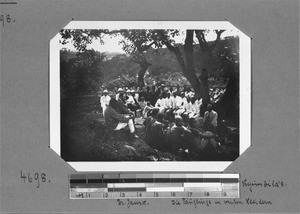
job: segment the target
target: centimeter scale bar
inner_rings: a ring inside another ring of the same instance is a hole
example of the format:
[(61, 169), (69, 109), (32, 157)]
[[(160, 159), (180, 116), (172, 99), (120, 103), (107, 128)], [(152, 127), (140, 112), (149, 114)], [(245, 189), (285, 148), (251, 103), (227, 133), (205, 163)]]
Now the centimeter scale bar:
[(181, 173), (173, 174), (162, 174), (139, 174), (108, 173), (104, 174), (74, 174), (69, 176), (69, 185), (70, 183), (69, 193), (70, 199), (106, 199), (129, 198), (178, 198), (182, 197), (197, 198), (239, 198), (239, 174), (226, 174), (222, 173), (218, 174), (196, 174), (198, 173), (186, 174)]

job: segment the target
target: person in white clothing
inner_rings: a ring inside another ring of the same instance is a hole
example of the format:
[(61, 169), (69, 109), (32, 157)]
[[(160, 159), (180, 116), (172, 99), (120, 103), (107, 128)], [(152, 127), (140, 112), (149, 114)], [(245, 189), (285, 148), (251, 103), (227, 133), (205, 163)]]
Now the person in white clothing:
[(173, 105), (171, 97), (170, 98), (170, 93), (168, 93), (166, 98), (165, 99), (165, 108), (169, 109), (174, 107), (173, 106)]
[(191, 99), (191, 113), (189, 114), (189, 118), (195, 118), (200, 116), (200, 106), (198, 106), (197, 102), (196, 104), (196, 100), (193, 96)]
[(134, 104), (135, 102), (133, 97), (131, 93), (131, 90), (127, 90), (126, 92), (126, 96), (128, 97), (126, 101), (127, 106), (129, 104)]
[(119, 100), (119, 96), (121, 92), (122, 93), (125, 91), (121, 88), (120, 87), (117, 91), (116, 98), (116, 100)]
[(176, 93), (175, 91), (174, 94), (173, 92), (171, 97), (170, 95), (171, 108), (174, 109), (175, 109), (176, 105), (175, 101)]
[(195, 103), (197, 105), (197, 109), (199, 109), (199, 114), (198, 112), (199, 116), (201, 113), (202, 99), (202, 97), (200, 100), (200, 98), (196, 100)]
[(159, 97), (155, 105), (155, 108), (159, 108), (159, 113), (164, 113), (165, 107), (165, 101), (162, 95), (159, 95)]
[(156, 108), (158, 108), (162, 107), (162, 95), (159, 95), (159, 97), (156, 102), (155, 105)]
[(175, 109), (176, 109), (180, 108), (182, 104), (182, 100), (181, 96), (178, 96), (180, 95), (176, 93), (175, 102)]
[(208, 103), (207, 110), (204, 115), (204, 125), (207, 129), (207, 130), (211, 131), (215, 131), (217, 127), (217, 122), (218, 116), (217, 111), (216, 113), (213, 109), (212, 111), (212, 106), (213, 105), (209, 104)]
[(185, 112), (185, 108), (187, 101), (185, 97), (184, 98), (184, 94), (182, 91), (181, 96), (180, 103), (177, 103), (176, 101), (176, 103), (178, 110), (176, 112), (177, 115), (180, 115)]
[(108, 95), (108, 91), (106, 90), (103, 91), (103, 96), (101, 96), (100, 101), (102, 109), (103, 114), (104, 116), (104, 112), (107, 106), (108, 106), (111, 99), (112, 98)]
[(185, 101), (184, 104), (185, 111), (190, 112), (191, 110), (191, 101), (190, 97), (187, 97), (186, 103)]

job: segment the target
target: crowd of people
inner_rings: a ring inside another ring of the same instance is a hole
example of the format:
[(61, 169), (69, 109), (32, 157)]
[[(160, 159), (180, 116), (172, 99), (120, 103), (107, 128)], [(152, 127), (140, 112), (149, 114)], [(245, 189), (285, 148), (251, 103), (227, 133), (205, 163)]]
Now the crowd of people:
[[(154, 108), (159, 108), (161, 113), (163, 113), (171, 109), (176, 115), (180, 115), (184, 113), (190, 118), (200, 116), (200, 111), (202, 103), (202, 99), (197, 99), (193, 96), (195, 95), (194, 90), (189, 87), (168, 87), (162, 86), (157, 88), (154, 86), (150, 87), (136, 88), (116, 88), (110, 92), (111, 96), (115, 96), (116, 100), (121, 99), (128, 108), (136, 114), (136, 116), (140, 116), (147, 117), (147, 113)], [(109, 104), (109, 92), (105, 89), (101, 98), (101, 105), (104, 114), (105, 107)]]
[(119, 130), (128, 127), (129, 131), (131, 137), (135, 138), (135, 118), (139, 117), (144, 118), (145, 132), (145, 141), (153, 148), (163, 151), (168, 151), (174, 153), (187, 150), (191, 154), (197, 155), (204, 151), (209, 144), (216, 152), (220, 152), (220, 144), (217, 140), (218, 130), (218, 114), (212, 108), (211, 104), (207, 105), (207, 111), (201, 112), (202, 99), (196, 99), (193, 89), (189, 87), (167, 87), (163, 85), (159, 87), (127, 88), (116, 88), (110, 92), (106, 90), (103, 91), (100, 101), (106, 125), (111, 130)]

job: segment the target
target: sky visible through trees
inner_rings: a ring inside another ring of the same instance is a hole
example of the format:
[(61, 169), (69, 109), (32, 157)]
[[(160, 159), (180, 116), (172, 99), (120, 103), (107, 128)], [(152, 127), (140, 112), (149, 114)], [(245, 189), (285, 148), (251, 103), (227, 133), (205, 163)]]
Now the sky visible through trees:
[[(123, 39), (123, 36), (119, 35), (115, 36), (109, 35), (104, 35), (102, 39), (104, 43), (105, 44), (101, 44), (99, 39), (93, 39), (93, 40), (92, 44), (87, 44), (87, 49), (93, 49), (100, 52), (104, 52), (121, 53), (125, 53), (121, 44), (118, 43)], [(238, 34), (238, 30), (234, 29), (227, 29), (223, 34), (222, 32), (221, 39), (222, 39), (229, 36), (237, 36)], [(179, 44), (183, 44), (186, 36), (185, 34), (185, 30), (181, 30), (179, 35), (174, 37), (175, 42)], [(217, 36), (215, 32), (211, 30), (207, 33), (206, 38), (207, 42), (215, 40)], [(72, 43), (69, 43), (65, 44), (60, 44), (61, 48), (65, 48), (70, 50), (72, 51), (76, 51)], [(194, 38), (194, 42), (196, 42), (196, 38)]]

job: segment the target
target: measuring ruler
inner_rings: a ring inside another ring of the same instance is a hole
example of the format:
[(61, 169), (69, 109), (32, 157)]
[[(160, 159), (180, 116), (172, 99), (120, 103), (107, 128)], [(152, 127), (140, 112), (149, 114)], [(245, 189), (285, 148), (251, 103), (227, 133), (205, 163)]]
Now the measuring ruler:
[(239, 198), (239, 174), (226, 174), (222, 173), (218, 174), (205, 174), (193, 173), (189, 174), (179, 173), (169, 174), (165, 173), (155, 174), (112, 173), (107, 173), (103, 174), (73, 174), (69, 176), (69, 193), (70, 199), (109, 199), (132, 198)]

